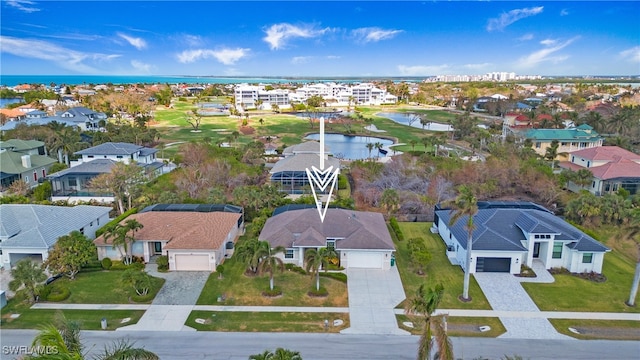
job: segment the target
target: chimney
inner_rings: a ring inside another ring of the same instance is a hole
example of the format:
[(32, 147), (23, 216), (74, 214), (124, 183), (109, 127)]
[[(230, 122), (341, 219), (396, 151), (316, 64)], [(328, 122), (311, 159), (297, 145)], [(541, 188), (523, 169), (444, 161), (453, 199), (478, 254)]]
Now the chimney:
[(28, 169), (32, 168), (31, 167), (31, 155), (22, 155), (21, 158), (22, 162), (22, 166)]

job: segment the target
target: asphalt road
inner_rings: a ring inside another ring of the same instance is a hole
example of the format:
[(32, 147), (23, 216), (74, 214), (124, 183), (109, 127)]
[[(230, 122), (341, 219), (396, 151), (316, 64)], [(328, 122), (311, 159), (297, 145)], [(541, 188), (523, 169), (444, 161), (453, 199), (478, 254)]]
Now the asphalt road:
[[(266, 333), (175, 332), (117, 332), (83, 331), (82, 338), (87, 350), (93, 354), (100, 351), (114, 339), (128, 337), (138, 345), (155, 352), (163, 359), (241, 359), (246, 360), (249, 355), (260, 353), (267, 349), (274, 350), (277, 346), (299, 351), (305, 360), (344, 359), (395, 359), (415, 359), (418, 336), (395, 336), (328, 334)], [(563, 359), (572, 360), (609, 359), (624, 360), (638, 359), (640, 352), (640, 341), (618, 341), (540, 340), (461, 338), (453, 338), (454, 350), (457, 359), (500, 359), (507, 355), (518, 355), (525, 359)], [(2, 348), (0, 359), (15, 359), (18, 355), (12, 346), (28, 346), (36, 333), (32, 330), (1, 330), (0, 335)]]

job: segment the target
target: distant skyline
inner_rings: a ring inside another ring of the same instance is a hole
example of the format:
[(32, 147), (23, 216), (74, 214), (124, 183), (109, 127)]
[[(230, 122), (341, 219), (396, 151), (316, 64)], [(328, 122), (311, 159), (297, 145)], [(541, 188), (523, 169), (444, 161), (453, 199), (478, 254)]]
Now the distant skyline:
[(364, 1), (354, 2), (332, 1), (192, 1), (61, 1), (1, 0), (0, 5), (0, 75), (152, 75), (329, 77), (426, 76), (456, 74), (475, 75), (499, 71), (553, 76), (566, 75), (640, 75), (640, 1), (536, 1), (496, 2), (472, 1), (422, 2)]

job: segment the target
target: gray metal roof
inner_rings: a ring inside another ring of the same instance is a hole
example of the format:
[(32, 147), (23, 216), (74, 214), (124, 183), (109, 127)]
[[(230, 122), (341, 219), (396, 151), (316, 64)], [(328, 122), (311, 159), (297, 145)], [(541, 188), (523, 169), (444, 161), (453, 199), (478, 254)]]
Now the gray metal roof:
[[(560, 218), (544, 210), (507, 208), (496, 208), (494, 209), (480, 209), (474, 217), (473, 250), (479, 250), (509, 251), (528, 250), (522, 246), (521, 241), (526, 240), (524, 232), (546, 234), (555, 234), (555, 240), (571, 241), (576, 243), (567, 245), (575, 250), (601, 252), (608, 251), (608, 248)], [(439, 219), (447, 223), (449, 228), (462, 247), (466, 249), (466, 241), (468, 234), (466, 227), (468, 216), (462, 216), (455, 224), (449, 224), (452, 214), (451, 210), (439, 210), (435, 212)]]
[(336, 238), (336, 249), (366, 249), (393, 250), (395, 249), (382, 214), (373, 212), (365, 212), (343, 209), (328, 209), (324, 221), (321, 221), (316, 208), (293, 210), (281, 213), (268, 219), (258, 239), (268, 241), (273, 247), (282, 246), (289, 248), (295, 246), (326, 247), (326, 238)]
[(109, 173), (111, 169), (117, 162), (117, 161), (109, 159), (96, 159), (91, 161), (83, 163), (78, 165), (55, 173), (47, 176), (50, 178), (59, 178), (65, 176), (73, 175), (90, 174), (96, 174)]
[(85, 226), (91, 222), (109, 213), (110, 207), (82, 205), (72, 207), (26, 204), (1, 204), (0, 209), (0, 236), (9, 238), (1, 242), (0, 247), (4, 249), (11, 248), (23, 248), (48, 249), (53, 246), (59, 237), (66, 235)]
[(111, 142), (107, 142), (102, 144), (75, 152), (74, 154), (83, 155), (128, 155), (133, 154), (139, 151), (144, 148), (143, 146), (127, 143), (118, 142), (116, 143)]
[[(278, 161), (270, 171), (271, 174), (286, 171), (305, 171), (308, 167), (310, 170), (313, 165), (314, 166), (319, 169), (320, 167), (320, 154), (297, 154)], [(325, 160), (325, 169), (332, 165), (335, 169), (340, 167), (340, 160), (330, 157)]]
[[(311, 140), (313, 141), (306, 141), (302, 143), (294, 145), (288, 147), (283, 150), (283, 155), (287, 156), (298, 153), (320, 153), (320, 143), (317, 141)], [(329, 147), (325, 145), (325, 154), (331, 153)]]

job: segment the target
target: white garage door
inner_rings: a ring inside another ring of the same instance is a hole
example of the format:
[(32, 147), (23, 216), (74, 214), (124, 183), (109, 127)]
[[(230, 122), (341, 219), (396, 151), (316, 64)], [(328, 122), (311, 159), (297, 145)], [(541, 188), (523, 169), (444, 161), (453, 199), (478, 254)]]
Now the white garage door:
[(209, 271), (209, 254), (176, 254), (175, 256), (176, 270), (179, 271)]
[(371, 268), (380, 269), (382, 268), (383, 254), (375, 252), (348, 252), (348, 268)]

